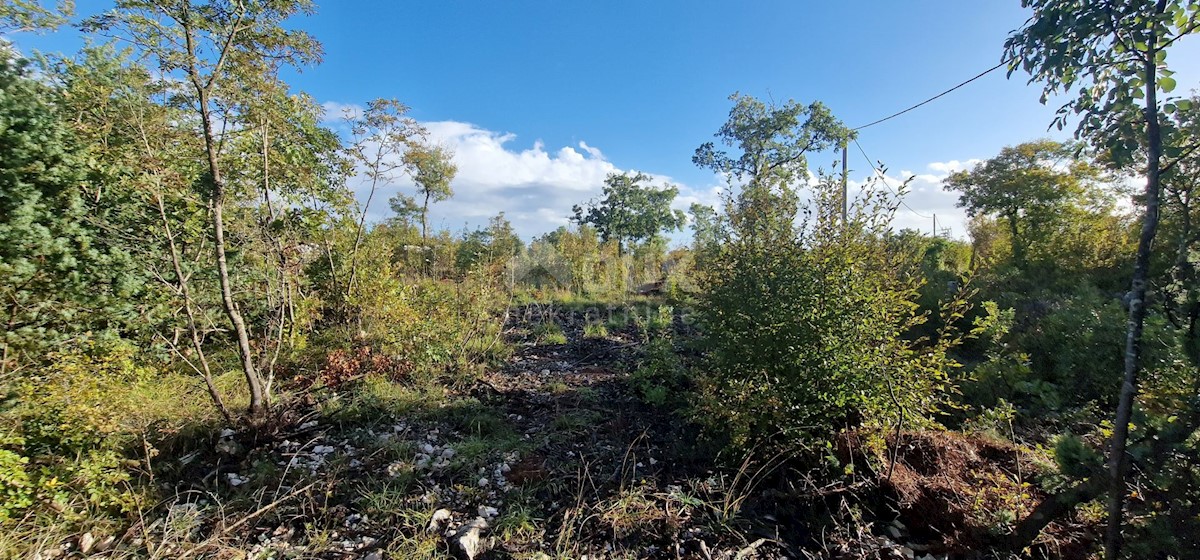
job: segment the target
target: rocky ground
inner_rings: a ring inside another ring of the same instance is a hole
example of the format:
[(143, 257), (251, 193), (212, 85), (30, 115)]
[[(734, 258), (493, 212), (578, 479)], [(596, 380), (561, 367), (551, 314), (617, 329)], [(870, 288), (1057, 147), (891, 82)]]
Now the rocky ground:
[[(570, 308), (531, 306), (510, 314), (508, 336), (514, 351), (504, 366), (487, 370), (477, 382), (458, 388), (409, 380), (359, 379), (290, 407), (270, 430), (221, 432), (203, 448), (177, 454), (165, 449), (156, 469), (162, 489), (174, 498), (147, 509), (144, 521), (119, 534), (90, 533), (42, 554), (44, 558), (84, 553), (165, 558), (482, 558), (697, 558), (701, 559), (830, 558), (968, 558), (936, 535), (910, 533), (903, 515), (884, 515), (851, 498), (853, 487), (816, 487), (778, 463), (748, 460), (738, 469), (707, 454), (695, 430), (666, 407), (650, 405), (628, 381), (652, 335), (643, 321), (629, 315), (600, 317)], [(812, 521), (813, 514), (848, 520), (835, 531)], [(910, 492), (920, 492), (921, 482), (902, 466)]]

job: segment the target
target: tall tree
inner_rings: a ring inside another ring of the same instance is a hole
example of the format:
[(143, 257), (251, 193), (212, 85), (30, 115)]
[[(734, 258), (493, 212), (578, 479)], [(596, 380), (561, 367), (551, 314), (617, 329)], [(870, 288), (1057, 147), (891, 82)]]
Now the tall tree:
[(428, 243), (428, 215), (430, 203), (445, 201), (454, 195), (451, 184), (457, 173), (457, 167), (453, 162), (453, 154), (446, 148), (424, 142), (410, 142), (403, 159), (416, 185), (418, 196), (423, 199), (421, 210), (421, 223), (422, 247), (426, 250)]
[(92, 329), (99, 331), (119, 325), (121, 316), (131, 312), (129, 297), (136, 291), (136, 278), (128, 274), (128, 254), (104, 242), (102, 232), (87, 220), (87, 207), (84, 197), (97, 177), (90, 174), (82, 146), (55, 101), (59, 93), (35, 77), (7, 46), (0, 45), (0, 302), (0, 322), (4, 327), (0, 340), (0, 374), (8, 372), (24, 353), (40, 357), (48, 347)]
[(793, 234), (793, 221), (799, 208), (798, 183), (808, 178), (807, 154), (842, 145), (853, 135), (820, 101), (805, 106), (791, 100), (781, 105), (765, 103), (755, 98), (734, 93), (729, 99), (734, 102), (726, 122), (715, 135), (720, 143), (708, 142), (698, 148), (693, 157), (694, 165), (721, 173), (732, 183), (741, 187), (736, 196), (726, 201), (726, 215), (733, 234), (749, 239), (757, 239), (769, 244), (776, 237), (790, 238)]
[(285, 29), (282, 23), (293, 15), (311, 13), (314, 5), (308, 0), (284, 0), (269, 2), (245, 2), (241, 0), (118, 0), (113, 10), (89, 19), (84, 26), (85, 30), (120, 33), (156, 62), (160, 71), (187, 84), (187, 97), (203, 140), (207, 170), (203, 188), (208, 208), (215, 257), (223, 307), (236, 336), (241, 365), (250, 393), (249, 413), (256, 418), (266, 410), (266, 399), (264, 382), (256, 366), (249, 330), (236, 301), (228, 266), (224, 214), (229, 193), (223, 160), (223, 129), (249, 127), (254, 123), (239, 122), (237, 113), (220, 110), (222, 97), (233, 98), (258, 85), (281, 64), (304, 64), (316, 61), (320, 54), (319, 44), (306, 33)]
[(1168, 102), (1159, 95), (1171, 93), (1177, 84), (1167, 65), (1168, 50), (1183, 36), (1195, 32), (1200, 25), (1200, 3), (1190, 0), (1022, 0), (1022, 6), (1033, 9), (1033, 16), (1007, 39), (1005, 46), (1010, 75), (1020, 68), (1031, 75), (1030, 82), (1040, 82), (1044, 88), (1043, 102), (1054, 94), (1076, 95), (1061, 107), (1054, 122), (1061, 129), (1072, 114), (1080, 116), (1075, 134), (1107, 152), (1117, 164), (1129, 165), (1144, 147), (1146, 185), (1141, 202), (1144, 210), (1132, 278), (1123, 375), (1108, 462), (1110, 481), (1109, 519), (1105, 537), (1105, 556), (1111, 560), (1119, 556), (1128, 464), (1126, 449), (1141, 363), (1142, 334), (1146, 315), (1146, 296), (1153, 243), (1158, 227), (1164, 156), (1179, 155), (1182, 146), (1164, 146), (1163, 114)]
[(669, 184), (658, 190), (645, 184), (652, 178), (640, 173), (610, 173), (606, 179), (602, 200), (588, 205), (586, 215), (582, 206), (574, 205), (574, 221), (580, 224), (589, 224), (595, 227), (603, 241), (615, 240), (622, 254), (630, 242), (651, 240), (662, 233), (680, 229), (687, 219), (682, 211), (672, 209), (671, 205), (678, 194), (678, 188)]
[(997, 156), (975, 166), (972, 170), (953, 173), (945, 182), (945, 189), (961, 192), (958, 206), (966, 209), (967, 216), (996, 215), (1007, 225), (1011, 239), (1013, 262), (1019, 268), (1026, 269), (1030, 245), (1044, 237), (1051, 223), (1055, 222), (1064, 206), (1083, 196), (1086, 182), (1096, 177), (1096, 170), (1085, 163), (1071, 160), (1071, 147), (1054, 141), (1041, 140), (1003, 148)]
[(367, 196), (360, 208), (356, 226), (354, 241), (349, 258), (350, 264), (349, 278), (346, 287), (347, 297), (355, 288), (358, 276), (358, 256), (365, 232), (369, 208), (379, 188), (395, 183), (409, 170), (404, 159), (410, 145), (425, 136), (425, 130), (413, 119), (407, 116), (409, 108), (398, 100), (381, 98), (370, 101), (365, 109), (359, 114), (350, 113), (346, 115), (353, 139), (346, 149), (348, 156), (357, 168), (357, 172), (364, 177), (368, 189)]

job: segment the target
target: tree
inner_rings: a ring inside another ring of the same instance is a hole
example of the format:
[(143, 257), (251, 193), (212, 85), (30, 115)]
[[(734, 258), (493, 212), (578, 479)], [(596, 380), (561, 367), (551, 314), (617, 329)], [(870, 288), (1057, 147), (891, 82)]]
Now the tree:
[(809, 177), (806, 154), (846, 143), (852, 133), (820, 104), (771, 106), (753, 99), (734, 95), (735, 106), (717, 136), (736, 152), (727, 154), (708, 143), (697, 149), (694, 162), (742, 183), (739, 194), (727, 197), (725, 218), (718, 222), (717, 245), (699, 262), (700, 288), (698, 311), (708, 367), (701, 381), (702, 406), (722, 435), (747, 448), (759, 443), (793, 445), (847, 426), (912, 426), (938, 407), (950, 362), (945, 352), (956, 339), (950, 335), (927, 339), (912, 334), (926, 319), (917, 308), (919, 255), (890, 252), (886, 235), (897, 203), (876, 190), (853, 205), (845, 222), (841, 220), (841, 190), (838, 182), (825, 175), (814, 184), (803, 222), (797, 223), (799, 182)]
[(73, 0), (58, 0), (52, 8), (46, 7), (36, 0), (9, 0), (0, 5), (0, 32), (8, 33), (49, 30), (63, 24), (73, 11), (74, 5)]
[[(223, 96), (233, 98), (258, 85), (281, 64), (304, 64), (318, 60), (320, 45), (306, 33), (284, 29), (283, 21), (297, 14), (310, 13), (313, 8), (310, 0), (285, 0), (267, 3), (248, 3), (237, 0), (210, 0), (198, 3), (187, 0), (119, 0), (113, 10), (89, 19), (84, 26), (84, 30), (121, 33), (154, 60), (163, 74), (183, 80), (187, 86), (186, 97), (190, 102), (204, 145), (207, 172), (202, 188), (206, 197), (223, 308), (236, 336), (241, 365), (250, 393), (249, 413), (258, 418), (266, 409), (264, 382), (256, 366), (248, 328), (236, 301), (228, 264), (224, 214), (229, 193), (223, 158), (224, 139), (216, 126), (238, 120), (236, 114), (218, 112)], [(252, 122), (233, 126), (253, 126)]]
[(640, 173), (611, 173), (606, 177), (603, 198), (599, 203), (589, 203), (586, 214), (580, 204), (573, 207), (575, 223), (593, 225), (603, 241), (615, 240), (622, 255), (630, 242), (651, 240), (661, 233), (680, 229), (686, 221), (683, 211), (671, 209), (671, 205), (678, 193), (678, 188), (668, 184), (659, 190), (643, 185), (652, 178)]
[(87, 220), (87, 207), (83, 196), (96, 178), (87, 169), (84, 146), (79, 142), (55, 102), (58, 93), (31, 74), (24, 61), (17, 59), (9, 48), (0, 45), (0, 302), (0, 317), (4, 330), (0, 343), (0, 374), (7, 373), (24, 354), (40, 356), (50, 347), (92, 329), (102, 331), (132, 322), (129, 298), (139, 289), (136, 275), (130, 274), (128, 254), (105, 242), (103, 233)]
[(1061, 129), (1071, 114), (1080, 116), (1075, 134), (1108, 154), (1114, 163), (1128, 166), (1144, 147), (1146, 185), (1142, 201), (1144, 210), (1132, 278), (1123, 376), (1108, 460), (1110, 483), (1109, 518), (1105, 538), (1105, 556), (1111, 560), (1119, 555), (1128, 463), (1126, 449), (1141, 363), (1142, 333), (1147, 312), (1145, 303), (1153, 243), (1158, 227), (1164, 157), (1182, 154), (1183, 146), (1164, 146), (1163, 115), (1169, 105), (1158, 96), (1172, 92), (1177, 84), (1167, 66), (1168, 49), (1180, 38), (1200, 28), (1200, 2), (1175, 0), (1022, 0), (1022, 6), (1033, 9), (1033, 16), (1007, 39), (1005, 46), (1010, 75), (1020, 68), (1031, 75), (1030, 82), (1042, 82), (1044, 103), (1052, 93), (1076, 94), (1060, 108), (1054, 123)]
[[(1159, 266), (1168, 273), (1164, 288), (1168, 317), (1184, 332), (1189, 355), (1195, 364), (1200, 364), (1200, 288), (1197, 284), (1197, 268), (1200, 264), (1200, 203), (1200, 152), (1191, 151), (1182, 155), (1162, 178), (1164, 193), (1161, 232), (1165, 248)], [(1186, 145), (1200, 138), (1200, 97), (1195, 96), (1175, 102), (1177, 109), (1172, 116), (1170, 129), (1174, 137), (1168, 145)]]
[(430, 202), (443, 202), (453, 196), (451, 184), (457, 172), (457, 167), (453, 162), (453, 154), (446, 148), (426, 143), (411, 142), (403, 158), (404, 164), (408, 169), (417, 187), (418, 196), (422, 197), (421, 216), (422, 248), (428, 245), (428, 214)]
[(692, 250), (697, 251), (703, 251), (718, 245), (720, 231), (721, 219), (712, 207), (693, 202), (689, 208), (693, 232), (693, 243)]
[(358, 167), (358, 172), (365, 176), (369, 188), (367, 197), (360, 208), (354, 240), (349, 259), (349, 277), (346, 287), (346, 297), (356, 288), (359, 250), (363, 240), (369, 208), (377, 191), (381, 186), (392, 184), (408, 171), (405, 160), (406, 152), (414, 139), (425, 135), (425, 130), (413, 119), (406, 116), (409, 108), (395, 99), (373, 99), (359, 115), (347, 114), (353, 140), (346, 150), (349, 159)]
[(1063, 209), (1083, 197), (1087, 182), (1097, 177), (1096, 169), (1080, 160), (1071, 161), (1072, 147), (1048, 139), (1003, 148), (999, 155), (975, 166), (972, 170), (953, 173), (945, 182), (945, 189), (961, 192), (958, 207), (965, 208), (968, 216), (996, 215), (1008, 226), (1014, 264), (1023, 270), (1027, 268), (1031, 244), (1045, 241), (1051, 226), (1061, 216)]
[(715, 135), (725, 148), (733, 148), (732, 152), (721, 149), (711, 141), (701, 145), (693, 156), (693, 164), (723, 174), (731, 184), (739, 184), (741, 188), (736, 196), (726, 201), (726, 214), (733, 235), (771, 244), (776, 237), (786, 239), (793, 236), (792, 225), (799, 207), (797, 182), (808, 179), (807, 154), (845, 144), (854, 134), (834, 117), (822, 103), (816, 102), (806, 106), (791, 100), (781, 105), (767, 104), (754, 98), (735, 93), (729, 97), (734, 103), (727, 121)]

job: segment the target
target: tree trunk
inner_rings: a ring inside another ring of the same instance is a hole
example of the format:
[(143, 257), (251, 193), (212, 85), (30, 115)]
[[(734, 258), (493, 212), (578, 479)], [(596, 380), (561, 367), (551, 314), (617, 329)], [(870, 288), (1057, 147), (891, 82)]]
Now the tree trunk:
[(1008, 221), (1010, 232), (1012, 253), (1014, 262), (1020, 270), (1024, 271), (1026, 267), (1025, 258), (1026, 260), (1026, 254), (1024, 242), (1021, 238), (1018, 221), (1018, 210), (1012, 209), (1008, 217)]
[(428, 224), (428, 211), (430, 199), (432, 193), (427, 190), (425, 194), (424, 202), (422, 212), (422, 243), (421, 247), (423, 264), (422, 269), (424, 274), (428, 276), (431, 272), (432, 266), (428, 244), (427, 230)]
[[(225, 186), (218, 159), (218, 147), (213, 128), (209, 102), (208, 86), (203, 83), (193, 64), (189, 69), (190, 78), (197, 92), (208, 166), (210, 174), (211, 190), (208, 197), (208, 205), (212, 223), (215, 255), (217, 260), (218, 276), (224, 309), (235, 331), (242, 368), (250, 394), (249, 412), (252, 417), (259, 417), (265, 410), (262, 380), (255, 366), (247, 328), (244, 320), (234, 301), (226, 256), (223, 217)], [(195, 57), (190, 28), (186, 33), (189, 55)]]
[[(1105, 558), (1115, 560), (1120, 552), (1124, 501), (1127, 493), (1125, 477), (1128, 467), (1126, 451), (1131, 416), (1137, 389), (1137, 380), (1141, 365), (1141, 341), (1146, 311), (1145, 303), (1152, 245), (1157, 231), (1160, 207), (1160, 162), (1162, 150), (1162, 140), (1156, 94), (1156, 69), (1157, 36), (1151, 35), (1144, 63), (1146, 104), (1145, 109), (1147, 144), (1147, 182), (1145, 190), (1146, 205), (1132, 279), (1124, 363), (1124, 378), (1121, 386), (1108, 464), (1111, 491), (1108, 507), (1108, 524), (1105, 536)], [(1160, 14), (1166, 1), (1159, 0)]]

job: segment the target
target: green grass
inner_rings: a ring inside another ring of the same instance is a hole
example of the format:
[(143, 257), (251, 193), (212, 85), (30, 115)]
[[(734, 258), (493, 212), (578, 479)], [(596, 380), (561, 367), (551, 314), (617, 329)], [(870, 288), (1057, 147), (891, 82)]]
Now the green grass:
[(540, 527), (544, 519), (537, 516), (536, 508), (522, 500), (514, 500), (509, 503), (507, 507), (502, 510), (499, 517), (494, 521), (494, 532), (504, 543), (524, 543), (533, 541), (541, 536), (544, 531)]
[(602, 419), (602, 415), (598, 411), (587, 409), (575, 409), (564, 413), (555, 418), (552, 424), (556, 436), (565, 437), (571, 437), (585, 432), (592, 427)]
[(548, 322), (539, 324), (533, 328), (533, 334), (538, 343), (545, 344), (567, 344), (568, 340), (562, 330), (561, 326), (554, 322)]
[(584, 335), (586, 338), (601, 339), (608, 338), (609, 332), (604, 323), (588, 323), (584, 329)]

